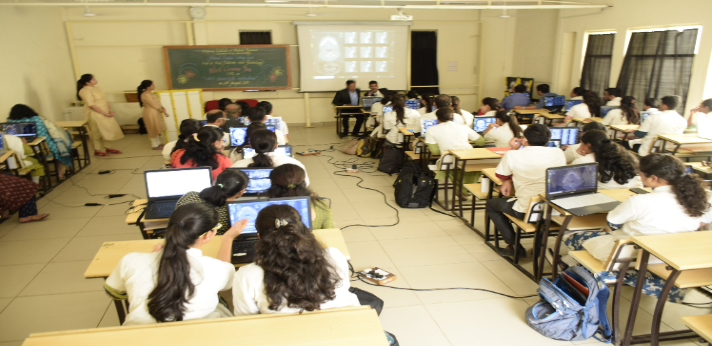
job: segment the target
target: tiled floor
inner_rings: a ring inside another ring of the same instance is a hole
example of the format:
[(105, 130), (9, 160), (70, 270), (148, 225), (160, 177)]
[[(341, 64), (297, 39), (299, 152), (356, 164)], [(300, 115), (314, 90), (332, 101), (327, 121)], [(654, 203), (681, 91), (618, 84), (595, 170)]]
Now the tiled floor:
[[(76, 207), (88, 202), (113, 203), (134, 199), (129, 197), (108, 200), (91, 194), (127, 193), (145, 197), (145, 189), (141, 170), (160, 168), (163, 162), (160, 152), (150, 150), (146, 136), (130, 135), (116, 144), (125, 154), (93, 159), (92, 165), (39, 201), (40, 212), (52, 214), (47, 221), (20, 225), (15, 217), (0, 224), (0, 346), (19, 345), (29, 333), (47, 331), (114, 326), (118, 325), (117, 314), (102, 290), (103, 280), (82, 278), (84, 271), (102, 242), (141, 239), (138, 228), (124, 224), (125, 204), (97, 207)], [(399, 277), (391, 286), (418, 288), (465, 287), (483, 288), (511, 295), (534, 295), (538, 286), (484, 245), (482, 239), (457, 219), (425, 209), (399, 209), (400, 223), (393, 227), (349, 227), (343, 231), (356, 270), (377, 266), (393, 272)], [(384, 299), (386, 306), (381, 316), (384, 329), (396, 334), (401, 345), (569, 345), (573, 343), (550, 340), (541, 336), (528, 327), (524, 319), (524, 310), (537, 299), (511, 299), (488, 293), (468, 290), (417, 292), (369, 286), (355, 281), (354, 286), (368, 290)], [(383, 195), (356, 187), (357, 179), (332, 175), (336, 170), (327, 156), (334, 156), (334, 160), (354, 159), (338, 152), (328, 152), (320, 156), (298, 157), (306, 166), (314, 189), (321, 195), (331, 199), (335, 223), (338, 227), (356, 224), (387, 225), (396, 222), (395, 211), (385, 205)], [(331, 125), (312, 129), (293, 127), (289, 142), (299, 151), (309, 149), (327, 149), (340, 142)], [(698, 309), (668, 303), (663, 318), (663, 330), (683, 329), (679, 316), (710, 313), (711, 309)], [(383, 191), (389, 203), (394, 206), (392, 183), (396, 176), (363, 172), (355, 175), (365, 179), (361, 185)], [(649, 327), (655, 299), (643, 296), (636, 333), (644, 333)], [(624, 293), (623, 314), (625, 319), (632, 290), (628, 287)], [(694, 346), (697, 340), (683, 340), (662, 344)], [(109, 175), (92, 174), (105, 169), (120, 169)], [(574, 344), (597, 343), (594, 339)], [(483, 220), (481, 210), (477, 220)]]

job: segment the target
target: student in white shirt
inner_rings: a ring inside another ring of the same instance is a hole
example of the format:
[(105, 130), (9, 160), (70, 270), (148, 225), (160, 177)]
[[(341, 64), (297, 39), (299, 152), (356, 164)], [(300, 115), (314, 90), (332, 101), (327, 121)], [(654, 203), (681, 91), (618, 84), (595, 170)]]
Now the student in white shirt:
[(105, 283), (105, 290), (113, 299), (128, 299), (130, 308), (123, 326), (196, 319), (225, 317), (232, 316), (228, 308), (219, 303), (218, 292), (230, 289), (233, 283), (234, 266), (230, 263), (233, 239), (245, 228), (248, 220), (243, 220), (231, 227), (222, 238), (220, 250), (216, 259), (202, 254), (201, 247), (211, 241), (220, 225), (217, 212), (212, 208), (202, 203), (191, 203), (177, 208), (170, 217), (165, 235), (165, 245), (161, 244), (155, 247), (153, 253), (130, 253), (123, 257)]
[(371, 133), (371, 137), (386, 138), (383, 130), (384, 121), (383, 106), (392, 105), (392, 100), (395, 94), (390, 92), (386, 92), (382, 98), (380, 102), (374, 103), (371, 110), (372, 114), (376, 112), (376, 121), (377, 125)]
[(400, 143), (401, 141), (402, 135), (397, 128), (413, 128), (415, 133), (420, 133), (420, 114), (415, 110), (405, 107), (405, 98), (401, 95), (395, 95), (392, 100), (393, 110), (384, 115), (383, 128), (386, 133), (385, 137), (388, 142), (395, 143)]
[[(636, 104), (636, 99), (632, 96), (626, 96), (622, 98), (620, 108), (610, 110), (602, 121), (602, 124), (607, 126), (616, 125), (636, 125), (640, 124), (640, 112)], [(608, 130), (609, 135), (613, 133), (613, 130)], [(619, 134), (621, 138), (625, 136), (625, 134)]]
[(660, 101), (656, 98), (651, 97), (645, 99), (643, 105), (642, 110), (651, 114), (660, 113), (659, 107), (660, 105)]
[[(567, 164), (571, 164), (574, 161), (583, 156), (578, 153), (581, 143), (569, 145), (564, 148), (564, 152), (566, 159)], [(580, 135), (581, 136), (589, 131), (595, 130), (606, 131), (606, 127), (599, 122), (590, 122), (585, 124)]]
[(256, 248), (254, 262), (241, 268), (235, 276), (233, 284), (233, 302), (235, 315), (243, 315), (275, 313), (296, 313), (341, 307), (360, 306), (359, 298), (350, 290), (350, 277), (349, 266), (344, 255), (337, 248), (323, 248), (311, 232), (303, 224), (299, 213), (290, 205), (271, 205), (261, 210), (257, 216), (255, 223), (259, 238)]
[[(263, 108), (265, 111), (266, 115), (266, 119), (269, 119), (273, 117), (272, 112), (273, 114), (273, 106), (270, 102), (266, 101), (261, 101), (256, 105), (259, 107)], [(284, 137), (285, 138), (285, 142), (289, 140), (288, 139), (289, 132), (287, 123), (285, 122), (283, 118), (280, 119), (279, 129)]]
[(472, 128), (473, 126), (474, 115), (471, 113), (460, 108), (460, 99), (456, 96), (450, 96), (451, 98), (452, 108), (454, 112), (453, 118), (453, 122)]
[(604, 101), (606, 101), (606, 106), (620, 106), (621, 104), (623, 94), (621, 90), (617, 88), (608, 88), (604, 90)]
[(434, 100), (435, 100), (436, 95), (432, 93), (428, 92), (422, 94), (421, 101), (421, 103), (422, 107), (418, 109), (418, 111), (421, 115), (421, 116), (426, 114), (432, 112), (435, 104)]
[(494, 141), (497, 148), (508, 147), (510, 142), (513, 137), (520, 137), (523, 130), (514, 114), (510, 115), (507, 111), (501, 110), (495, 113), (496, 123), (490, 123), (483, 133), (485, 141)]
[[(250, 126), (248, 127), (247, 134), (248, 137), (257, 127), (254, 126), (262, 126), (259, 124), (264, 124), (267, 118), (267, 114), (265, 108), (261, 107), (259, 106), (252, 107), (243, 112), (248, 118), (250, 121)], [(286, 137), (282, 131), (275, 128), (274, 132), (277, 138), (279, 145), (286, 145), (287, 143)]]
[(712, 99), (707, 99), (703, 101), (698, 106), (690, 110), (690, 114), (687, 120), (688, 122), (688, 127), (697, 126), (700, 121), (708, 117), (712, 116), (712, 103)]
[(272, 131), (260, 129), (252, 133), (249, 138), (251, 147), (255, 150), (256, 155), (254, 157), (240, 160), (234, 163), (231, 167), (243, 168), (250, 167), (277, 167), (284, 164), (294, 164), (305, 170), (305, 182), (308, 187), (309, 180), (305, 166), (299, 161), (291, 157), (278, 154), (274, 152), (278, 146), (276, 135)]
[(624, 147), (636, 152), (641, 156), (648, 155), (651, 149), (655, 145), (654, 140), (659, 134), (682, 134), (687, 126), (686, 120), (675, 110), (680, 102), (680, 96), (666, 96), (661, 99), (661, 113), (650, 115), (643, 123), (638, 130), (628, 130), (629, 133), (633, 133), (635, 137), (643, 139), (641, 140), (632, 140), (623, 142)]
[[(504, 214), (508, 214), (521, 219), (525, 216), (531, 198), (545, 192), (545, 173), (547, 168), (563, 166), (566, 164), (564, 153), (559, 148), (547, 147), (551, 134), (547, 126), (542, 124), (532, 124), (523, 132), (524, 138), (514, 138), (511, 145), (513, 149), (506, 152), (496, 169), (496, 174), (503, 182), (501, 188), (501, 195), (507, 197), (490, 199), (486, 204), (486, 210), (496, 227), (497, 231), (501, 234), (508, 246), (497, 250), (503, 256), (514, 256), (515, 233), (510, 221)], [(516, 249), (521, 257), (526, 257), (526, 252), (521, 245)], [(511, 197), (512, 187), (515, 191), (515, 198)]]
[(497, 111), (501, 109), (499, 100), (495, 98), (491, 97), (485, 97), (482, 101), (481, 107), (478, 112), (477, 116), (484, 116), (488, 117), (490, 116), (494, 116)]
[(580, 87), (576, 87), (571, 91), (570, 96), (570, 100), (583, 100), (583, 94), (586, 90), (584, 88)]
[(166, 143), (162, 151), (163, 158), (167, 160), (171, 160), (171, 156), (174, 151), (180, 149), (185, 149), (187, 146), (187, 142), (188, 138), (199, 131), (201, 127), (201, 125), (199, 121), (195, 119), (183, 119), (180, 125), (179, 131), (180, 133), (177, 140)]
[(554, 124), (557, 126), (566, 126), (575, 118), (589, 118), (600, 115), (601, 100), (597, 93), (592, 91), (586, 91), (583, 95), (583, 103), (574, 106), (567, 112), (563, 123)]
[(598, 190), (613, 189), (635, 188), (643, 186), (637, 171), (637, 161), (631, 153), (617, 143), (612, 142), (606, 132), (599, 130), (591, 130), (583, 134), (578, 152), (582, 156), (572, 162), (572, 165), (591, 163), (598, 163)]

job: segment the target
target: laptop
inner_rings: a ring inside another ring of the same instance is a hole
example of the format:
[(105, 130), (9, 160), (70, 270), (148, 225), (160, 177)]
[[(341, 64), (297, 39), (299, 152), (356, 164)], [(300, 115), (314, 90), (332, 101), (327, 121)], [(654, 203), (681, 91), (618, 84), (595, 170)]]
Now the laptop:
[(568, 111), (574, 106), (579, 104), (583, 103), (583, 100), (566, 100), (565, 102), (566, 106), (565, 110)]
[(148, 200), (146, 210), (145, 219), (156, 219), (169, 218), (176, 206), (177, 201), (185, 194), (192, 191), (200, 192), (204, 189), (212, 186), (211, 167), (196, 167), (192, 168), (171, 169), (144, 171), (144, 175)]
[(235, 147), (241, 146), (245, 144), (246, 140), (247, 130), (248, 126), (241, 126), (239, 127), (230, 127), (230, 140), (231, 138), (230, 146)]
[(202, 120), (200, 121), (199, 121), (201, 125), (202, 126), (206, 126), (207, 124), (207, 120)]
[(362, 104), (364, 109), (368, 111), (370, 111), (373, 105), (374, 104), (381, 101), (382, 97), (372, 96), (365, 96), (363, 97), (362, 98)]
[(251, 122), (248, 117), (249, 116), (241, 116), (236, 119), (245, 126), (247, 126), (251, 124)]
[[(278, 155), (286, 156), (289, 157), (293, 157), (292, 153), (292, 149), (291, 145), (281, 145), (277, 147), (277, 149), (273, 151)], [(243, 158), (246, 159), (256, 156), (256, 153), (254, 149), (250, 147), (247, 147), (243, 148)]]
[(274, 167), (262, 167), (258, 168), (248, 167), (246, 168), (227, 168), (230, 169), (239, 170), (243, 172), (248, 176), (249, 180), (248, 185), (245, 191), (244, 196), (249, 196), (253, 197), (257, 196), (261, 193), (266, 192), (271, 186), (271, 180), (268, 178)]
[(36, 124), (32, 122), (20, 122), (16, 123), (2, 123), (2, 128), (0, 131), (6, 134), (24, 138), (27, 142), (31, 142), (35, 140), (37, 136)]
[(563, 96), (552, 96), (548, 97), (544, 97), (544, 108), (552, 110), (553, 109), (559, 110), (559, 109), (565, 105), (565, 97)]
[(428, 128), (439, 123), (437, 119), (421, 119), (421, 137), (424, 137), (426, 133)]
[(384, 105), (382, 111), (384, 115), (389, 112), (393, 111), (393, 106), (391, 105)]
[(265, 121), (265, 125), (272, 126), (274, 126), (276, 130), (281, 130), (281, 124), (282, 118), (280, 117), (270, 117), (272, 118), (267, 118)]
[(6, 149), (3, 141), (2, 134), (0, 134), (0, 155), (1, 155), (6, 152)]
[(621, 107), (617, 106), (602, 106), (600, 107), (601, 117), (604, 118), (608, 113), (609, 112), (614, 109), (618, 109)]
[(421, 109), (421, 104), (420, 100), (416, 99), (410, 99), (405, 101), (406, 105), (406, 107), (411, 109), (418, 110), (420, 107)]
[(561, 148), (561, 140), (557, 139), (552, 139), (547, 143), (547, 147), (550, 147)]
[(266, 207), (272, 205), (290, 205), (298, 211), (304, 224), (310, 231), (312, 230), (311, 219), (311, 208), (310, 197), (291, 197), (287, 198), (276, 198), (228, 202), (228, 208), (230, 223), (233, 224), (243, 219), (248, 219), (248, 224), (239, 236), (234, 240), (231, 259), (232, 264), (250, 263), (253, 261), (255, 253), (255, 246), (258, 240), (257, 231), (255, 227), (255, 221), (260, 211)]
[(573, 127), (571, 128), (550, 128), (551, 136), (550, 138), (553, 140), (560, 140), (560, 145), (571, 145), (579, 143), (579, 138), (578, 134), (579, 132), (578, 128)]
[(598, 179), (597, 178), (597, 163), (587, 163), (589, 164), (573, 165), (548, 168), (546, 171), (546, 199), (575, 216), (583, 216), (592, 214), (609, 212), (619, 205), (620, 202), (604, 194), (597, 192)]
[(475, 117), (474, 120), (473, 124), (473, 128), (475, 132), (482, 133), (486, 130), (490, 123), (496, 123), (496, 118), (494, 117)]

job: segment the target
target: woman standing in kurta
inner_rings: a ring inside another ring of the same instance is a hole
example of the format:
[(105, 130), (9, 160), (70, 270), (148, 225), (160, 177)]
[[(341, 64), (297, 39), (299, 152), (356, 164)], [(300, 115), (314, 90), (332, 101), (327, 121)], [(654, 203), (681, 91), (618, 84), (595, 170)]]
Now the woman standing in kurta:
[(164, 146), (161, 142), (160, 138), (162, 133), (167, 129), (164, 121), (161, 117), (161, 113), (168, 117), (157, 96), (152, 93), (155, 88), (155, 86), (151, 80), (143, 80), (137, 89), (140, 104), (143, 108), (143, 120), (150, 139), (153, 150), (162, 150)]
[(114, 112), (111, 110), (105, 94), (102, 89), (96, 86), (98, 82), (94, 76), (90, 74), (83, 74), (77, 83), (77, 93), (78, 99), (84, 101), (84, 120), (88, 122), (91, 136), (96, 156), (107, 156), (107, 153), (121, 154), (121, 151), (109, 148), (111, 142), (123, 138), (124, 135), (120, 127), (114, 118)]

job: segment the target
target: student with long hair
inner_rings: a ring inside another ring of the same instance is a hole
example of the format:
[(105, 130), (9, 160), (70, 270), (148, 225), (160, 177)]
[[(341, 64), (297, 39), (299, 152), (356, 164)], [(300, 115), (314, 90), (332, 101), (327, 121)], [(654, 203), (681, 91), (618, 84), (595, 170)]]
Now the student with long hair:
[(293, 164), (299, 166), (304, 170), (305, 174), (304, 180), (307, 186), (309, 185), (309, 179), (305, 167), (300, 161), (288, 156), (277, 154), (273, 151), (278, 147), (276, 135), (272, 132), (268, 130), (256, 130), (250, 137), (250, 146), (254, 149), (256, 154), (254, 157), (240, 160), (234, 163), (232, 167), (242, 168), (251, 167), (278, 167), (285, 164)]
[(510, 115), (507, 111), (501, 110), (495, 113), (496, 123), (490, 123), (483, 133), (485, 141), (495, 141), (495, 147), (508, 147), (510, 140), (514, 137), (521, 137), (522, 132), (526, 126), (520, 126), (516, 117), (513, 113)]
[(502, 109), (499, 102), (496, 98), (490, 97), (486, 97), (481, 101), (481, 106), (478, 112), (478, 116), (494, 116), (496, 112)]
[(218, 175), (213, 186), (206, 188), (199, 192), (191, 191), (182, 196), (176, 205), (177, 207), (191, 203), (203, 203), (213, 208), (218, 214), (218, 221), (221, 226), (217, 230), (217, 235), (222, 235), (230, 228), (229, 215), (227, 207), (227, 202), (233, 201), (241, 197), (244, 193), (249, 182), (249, 178), (243, 171), (231, 169), (227, 169)]
[(433, 108), (435, 105), (435, 99), (436, 95), (430, 92), (426, 92), (421, 95), (421, 103), (422, 107), (418, 109), (418, 112), (422, 115), (433, 112)]
[(383, 132), (384, 118), (383, 107), (386, 106), (392, 105), (392, 99), (396, 94), (392, 92), (386, 91), (380, 102), (373, 103), (371, 110), (372, 115), (375, 113), (375, 121), (377, 125), (371, 133), (371, 137), (385, 138), (385, 134)]
[(270, 175), (271, 186), (264, 195), (269, 198), (292, 197), (304, 196), (305, 197), (310, 197), (312, 210), (314, 211), (315, 217), (312, 221), (312, 229), (327, 229), (334, 228), (331, 209), (315, 192), (308, 188), (305, 182), (306, 172), (299, 166), (292, 164), (285, 164), (273, 169)]
[(470, 127), (474, 126), (473, 125), (474, 115), (467, 111), (460, 108), (461, 100), (456, 96), (450, 96), (452, 105), (451, 108), (453, 109), (454, 115), (453, 122)]
[(165, 145), (161, 145), (161, 139), (163, 131), (166, 131), (166, 124), (161, 116), (162, 112), (166, 117), (169, 117), (157, 96), (153, 94), (153, 90), (155, 90), (155, 84), (150, 80), (143, 80), (137, 88), (137, 92), (139, 97), (139, 103), (143, 110), (142, 116), (153, 150), (162, 150)]
[(633, 155), (620, 145), (611, 140), (606, 132), (599, 130), (592, 130), (584, 133), (581, 138), (581, 142), (578, 151), (581, 156), (570, 164), (598, 163), (598, 189), (618, 189), (642, 187), (642, 183), (638, 175), (637, 168), (638, 163)]
[(602, 121), (602, 124), (607, 126), (614, 125), (640, 125), (640, 111), (636, 103), (636, 99), (632, 96), (626, 96), (621, 99), (620, 109), (611, 109)]
[(563, 125), (565, 125), (571, 122), (573, 118), (586, 118), (597, 117), (600, 113), (600, 109), (602, 102), (599, 96), (596, 92), (592, 91), (585, 91), (582, 96), (583, 96), (583, 103), (573, 106), (566, 114)]
[[(567, 145), (564, 152), (567, 164), (570, 164), (577, 159), (584, 155), (579, 154), (580, 143), (577, 144)], [(606, 127), (599, 122), (594, 121), (587, 123), (583, 126), (582, 132), (578, 135), (581, 136), (589, 131), (596, 130), (606, 131)]]
[(641, 156), (648, 155), (656, 144), (657, 136), (661, 134), (682, 134), (687, 126), (687, 122), (676, 110), (681, 101), (680, 96), (666, 96), (661, 99), (660, 113), (653, 114), (649, 115), (645, 122), (636, 130), (628, 130), (626, 131), (633, 134), (634, 139), (623, 142), (624, 147), (638, 153)]
[(91, 74), (84, 74), (77, 82), (77, 98), (84, 102), (84, 119), (88, 124), (94, 148), (94, 155), (99, 156), (107, 156), (107, 153), (120, 154), (121, 151), (109, 148), (111, 142), (121, 139), (124, 135), (120, 127), (114, 117), (114, 113), (111, 109), (105, 94), (101, 88), (97, 86), (98, 80)]
[[(617, 239), (626, 239), (636, 236), (666, 234), (697, 231), (704, 224), (712, 222), (711, 199), (712, 195), (706, 190), (704, 181), (697, 174), (685, 174), (685, 167), (682, 161), (674, 156), (654, 153), (640, 158), (639, 171), (641, 180), (645, 186), (653, 189), (652, 193), (635, 195), (631, 196), (608, 214), (607, 219), (610, 231), (576, 233), (566, 240), (566, 246), (573, 250), (585, 249), (594, 257), (605, 262), (611, 253)], [(643, 292), (649, 295), (658, 296), (665, 280), (652, 273), (648, 273)], [(668, 299), (673, 302), (681, 302), (685, 291), (674, 287)], [(623, 281), (631, 286), (635, 284), (638, 273), (630, 268)]]
[(181, 149), (186, 149), (188, 140), (194, 134), (198, 132), (201, 128), (201, 125), (199, 121), (194, 119), (182, 119), (179, 129), (178, 140), (169, 142), (164, 146), (162, 153), (163, 157), (167, 160), (171, 160), (171, 156), (174, 151)]
[(212, 179), (215, 180), (219, 174), (231, 165), (231, 160), (226, 156), (221, 153), (224, 146), (223, 136), (217, 129), (210, 127), (203, 127), (195, 134), (188, 138), (186, 149), (179, 149), (174, 151), (171, 156), (171, 166), (174, 168), (188, 168), (193, 167), (208, 166), (212, 168)]
[(218, 292), (227, 290), (232, 287), (235, 268), (230, 262), (233, 239), (241, 233), (247, 223), (247, 219), (234, 224), (223, 237), (217, 259), (203, 255), (201, 248), (212, 240), (219, 226), (217, 212), (208, 205), (200, 203), (191, 203), (176, 208), (169, 219), (165, 235), (165, 243), (155, 247), (152, 253), (130, 253), (124, 256), (106, 281), (104, 287), (106, 292), (114, 299), (120, 300), (128, 298), (130, 308), (123, 326), (232, 316), (228, 308), (219, 302)]
[(415, 132), (420, 132), (420, 114), (418, 111), (405, 107), (405, 98), (401, 95), (395, 95), (392, 100), (393, 110), (385, 114), (384, 115), (384, 131), (386, 131), (386, 140), (392, 143), (399, 143), (399, 140), (402, 136), (397, 128), (411, 128), (415, 129)]
[(261, 210), (256, 218), (255, 225), (259, 235), (254, 262), (241, 268), (235, 276), (233, 284), (234, 315), (246, 315), (264, 313), (296, 313), (348, 306), (361, 306), (358, 297), (349, 291), (350, 285), (349, 265), (343, 254), (336, 248), (323, 248), (312, 234), (304, 225), (299, 214), (293, 207), (286, 205), (272, 205)]

